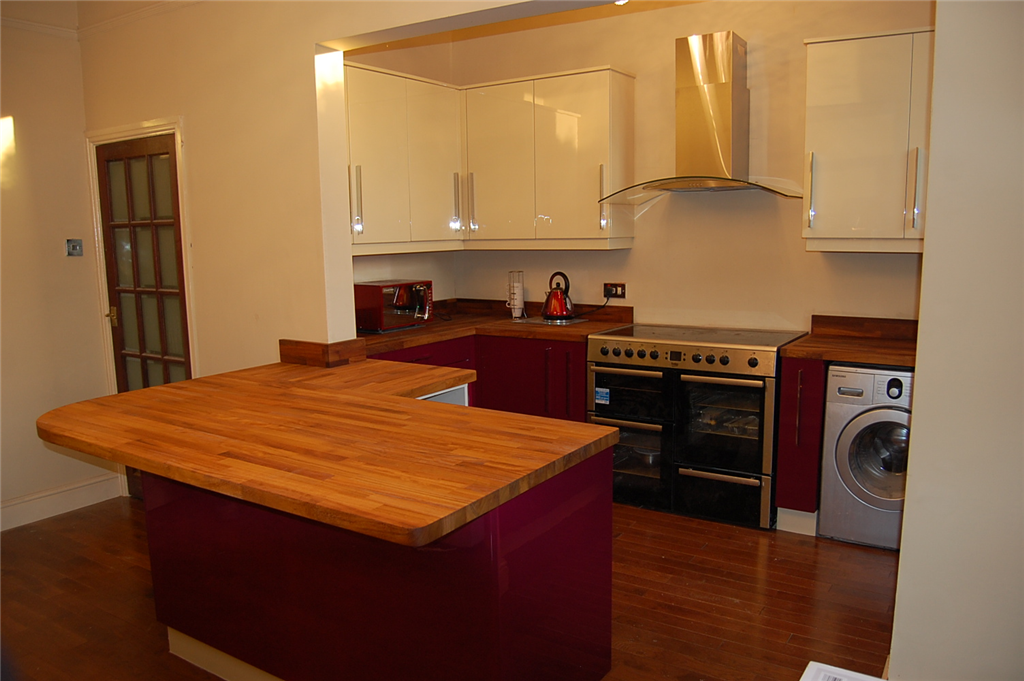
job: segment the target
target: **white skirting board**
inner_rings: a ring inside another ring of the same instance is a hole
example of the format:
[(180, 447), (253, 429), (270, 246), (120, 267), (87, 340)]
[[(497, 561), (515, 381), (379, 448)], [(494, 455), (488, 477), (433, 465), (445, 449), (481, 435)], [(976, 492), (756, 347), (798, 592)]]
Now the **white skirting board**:
[(817, 513), (810, 513), (798, 511), (790, 509), (777, 508), (776, 530), (786, 531), (811, 536), (816, 536), (817, 532)]
[(71, 511), (123, 495), (123, 476), (111, 471), (98, 476), (5, 501), (0, 507), (0, 529), (6, 530)]
[(176, 630), (168, 627), (169, 652), (227, 681), (282, 681), (281, 679)]

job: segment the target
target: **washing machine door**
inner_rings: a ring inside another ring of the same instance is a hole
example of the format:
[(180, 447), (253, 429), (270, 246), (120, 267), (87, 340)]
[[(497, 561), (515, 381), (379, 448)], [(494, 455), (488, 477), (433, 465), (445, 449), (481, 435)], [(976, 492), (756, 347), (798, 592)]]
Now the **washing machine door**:
[(836, 462), (840, 477), (851, 493), (866, 504), (882, 510), (899, 511), (903, 509), (910, 429), (910, 413), (901, 409), (881, 408), (862, 413), (848, 423), (841, 434), (836, 447)]

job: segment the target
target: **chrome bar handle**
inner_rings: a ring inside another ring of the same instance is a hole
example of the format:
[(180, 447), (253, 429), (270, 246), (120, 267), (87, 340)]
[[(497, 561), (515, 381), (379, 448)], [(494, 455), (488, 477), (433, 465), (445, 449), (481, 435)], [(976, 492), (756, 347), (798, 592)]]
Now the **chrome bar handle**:
[(705, 383), (708, 384), (732, 386), (762, 388), (764, 387), (764, 382), (757, 380), (751, 380), (711, 377), (710, 376), (681, 375), (679, 379), (683, 382)]
[(761, 481), (757, 479), (733, 476), (685, 468), (679, 468), (678, 473), (685, 476), (705, 479), (722, 482), (738, 484), (754, 487), (761, 487)]
[(362, 188), (361, 171), (361, 165), (354, 166), (355, 190), (353, 205), (352, 228), (353, 233), (358, 234), (363, 234)]
[(908, 154), (907, 187), (907, 198), (905, 224), (905, 230), (919, 230), (920, 200), (921, 191), (920, 182), (922, 177), (921, 166), (924, 158), (924, 154), (920, 147), (916, 147)]
[(453, 217), (450, 223), (450, 228), (454, 231), (460, 231), (464, 229), (461, 218), (460, 183), (460, 176), (458, 172), (454, 172), (454, 206)]
[(589, 416), (588, 422), (595, 424), (612, 426), (622, 428), (628, 428), (640, 430), (645, 430), (653, 432), (662, 432), (663, 426), (656, 424), (650, 424), (638, 422), (633, 422), (607, 418), (598, 416)]
[(660, 371), (644, 370), (625, 369), (606, 367), (598, 367), (591, 365), (588, 370), (595, 374), (600, 373), (627, 376), (631, 376), (645, 378), (654, 378), (661, 379), (664, 373)]
[(468, 181), (470, 221), (470, 231), (477, 231), (479, 226), (476, 220), (475, 184), (475, 173), (471, 172), (470, 171)]
[[(599, 227), (602, 231), (608, 228), (607, 205), (603, 203), (599, 203)], [(598, 196), (599, 202), (604, 196), (606, 184), (605, 175), (605, 164), (599, 164), (599, 191)]]
[(809, 152), (806, 159), (804, 179), (804, 184), (806, 188), (806, 192), (804, 202), (804, 229), (813, 229), (814, 225), (815, 212), (814, 199), (814, 152)]

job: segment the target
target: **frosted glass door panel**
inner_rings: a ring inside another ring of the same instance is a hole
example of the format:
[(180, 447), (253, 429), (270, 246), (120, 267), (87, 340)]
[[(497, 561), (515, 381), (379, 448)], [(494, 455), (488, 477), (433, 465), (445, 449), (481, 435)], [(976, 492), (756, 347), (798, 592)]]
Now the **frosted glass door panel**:
[(352, 209), (362, 208), (362, 232), (353, 231), (353, 243), (383, 243), (408, 241), (411, 237), (409, 195), (409, 154), (406, 106), (406, 79), (399, 77), (347, 66), (345, 72), (349, 115)]
[(580, 238), (606, 236), (600, 226), (602, 178), (609, 170), (609, 72), (592, 72), (535, 80), (536, 160), (536, 238)]
[(900, 35), (812, 44), (808, 46), (806, 141), (806, 152), (813, 154), (810, 187), (804, 187), (814, 218), (805, 224), (804, 236), (811, 238), (903, 238), (908, 166), (908, 133), (910, 117), (913, 35)]
[(534, 118), (533, 81), (527, 81), (470, 89), (466, 91), (467, 123), (467, 149), (471, 189), (470, 217), (475, 219), (479, 229), (470, 229), (469, 239), (535, 239), (534, 210)]
[(412, 241), (428, 241), (461, 239), (461, 233), (453, 222), (460, 210), (456, 207), (455, 177), (461, 169), (460, 116), (460, 100), (458, 91), (451, 88), (413, 80), (406, 80), (409, 141), (409, 180), (411, 235)]

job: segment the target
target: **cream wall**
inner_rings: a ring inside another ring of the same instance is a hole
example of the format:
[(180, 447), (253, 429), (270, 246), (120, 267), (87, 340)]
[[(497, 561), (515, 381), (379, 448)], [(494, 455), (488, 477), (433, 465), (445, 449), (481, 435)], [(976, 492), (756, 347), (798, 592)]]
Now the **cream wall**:
[[(506, 270), (524, 269), (528, 300), (543, 301), (551, 272), (561, 270), (570, 276), (574, 303), (601, 303), (602, 282), (627, 282), (627, 304), (633, 306), (638, 322), (808, 329), (811, 314), (917, 318), (921, 259), (919, 255), (806, 253), (800, 233), (801, 201), (757, 192), (674, 195), (661, 199), (638, 218), (633, 249), (619, 252), (460, 252), (454, 258), (416, 255), (355, 258), (356, 281), (385, 275), (430, 277), (441, 282), (440, 289), (468, 298), (505, 298)], [(695, 33), (733, 30), (748, 42), (748, 84), (751, 100), (750, 175), (777, 178), (802, 186), (806, 48), (803, 39), (932, 26), (934, 4), (927, 2), (875, 3), (851, 2), (706, 2), (585, 22), (524, 31), (425, 48), (360, 57), (361, 61), (464, 85), (609, 64), (636, 75), (636, 181), (674, 175), (674, 39)]]
[[(481, 2), (11, 2), (0, 3), (2, 17), (0, 114), (15, 118), (16, 152), (3, 158), (0, 308), (2, 315), (0, 478), (4, 529), (83, 506), (121, 493), (121, 482), (110, 464), (45, 445), (35, 434), (35, 419), (52, 408), (115, 391), (93, 220), (87, 136), (123, 134), (153, 120), (180, 121), (183, 143), (181, 174), (195, 376), (276, 361), (278, 339), (340, 340), (354, 336), (347, 222), (347, 196), (342, 182), (321, 202), (319, 140), (339, 131), (319, 130), (314, 59), (318, 42), (500, 6), (505, 0)], [(65, 238), (83, 238), (86, 256), (72, 259), (63, 254)]]
[[(168, 117), (180, 118), (184, 142), (182, 165), (189, 272), (194, 374), (205, 375), (277, 360), (277, 340), (288, 337), (314, 341), (343, 340), (354, 335), (350, 285), (351, 272), (347, 219), (322, 221), (315, 66), (317, 43), (466, 12), (498, 4), (494, 2), (269, 2), (156, 3), (154, 11), (131, 15), (129, 24), (110, 19), (110, 3), (79, 2), (86, 122), (88, 131), (102, 131)], [(338, 182), (328, 215), (347, 214), (347, 190)]]
[(929, 194), (930, 223), (924, 263), (910, 463), (896, 600), (890, 678), (913, 681), (1024, 679), (1024, 359), (1024, 88), (1024, 2), (938, 2)]
[[(0, 366), (0, 474), (3, 528), (20, 524), (120, 493), (112, 465), (43, 444), (35, 432), (35, 418), (56, 406), (108, 393), (106, 350), (97, 276), (96, 246), (90, 214), (90, 197), (85, 148), (80, 54), (74, 32), (75, 16), (73, 3), (35, 3), (30, 7), (4, 2), (4, 21), (0, 38), (0, 116), (13, 118), (15, 137), (13, 150), (4, 151), (0, 181), (0, 327), (2, 331)], [(83, 239), (84, 257), (67, 257), (64, 251), (66, 238)], [(42, 21), (50, 28), (46, 33), (34, 29)]]

